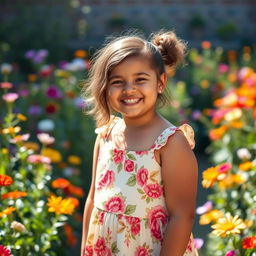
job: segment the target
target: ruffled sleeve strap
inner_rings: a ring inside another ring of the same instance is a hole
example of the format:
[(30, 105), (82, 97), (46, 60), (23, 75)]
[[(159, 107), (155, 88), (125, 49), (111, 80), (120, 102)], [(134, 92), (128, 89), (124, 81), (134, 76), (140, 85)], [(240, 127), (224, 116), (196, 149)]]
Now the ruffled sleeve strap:
[(116, 123), (120, 118), (112, 115), (110, 119), (109, 123), (106, 124), (106, 125), (99, 127), (96, 128), (95, 131), (96, 134), (100, 134), (102, 139), (107, 139), (109, 134)]
[(193, 128), (189, 125), (188, 124), (184, 124), (178, 127), (174, 126), (169, 127), (162, 132), (156, 140), (153, 146), (152, 145), (153, 150), (157, 150), (166, 145), (167, 142), (169, 138), (170, 137), (178, 130), (182, 131), (188, 142), (192, 150), (195, 147), (194, 132)]

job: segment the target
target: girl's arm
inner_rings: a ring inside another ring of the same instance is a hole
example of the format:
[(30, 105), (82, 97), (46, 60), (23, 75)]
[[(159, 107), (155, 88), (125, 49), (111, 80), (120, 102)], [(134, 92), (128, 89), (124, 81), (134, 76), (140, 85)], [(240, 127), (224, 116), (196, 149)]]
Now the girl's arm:
[(98, 155), (99, 151), (99, 147), (100, 135), (98, 135), (96, 139), (94, 148), (93, 157), (93, 158), (92, 179), (90, 188), (85, 205), (84, 210), (83, 220), (82, 229), (82, 233), (81, 252), (81, 256), (83, 256), (84, 253), (85, 245), (88, 233), (88, 228), (92, 210), (94, 206), (93, 203), (95, 187), (95, 180), (97, 164)]
[(177, 131), (168, 141), (166, 145), (160, 151), (162, 170), (162, 175), (164, 186), (165, 197), (167, 208), (171, 217), (167, 227), (163, 242), (160, 256), (183, 256), (186, 250), (192, 230), (194, 220), (195, 212), (197, 188), (198, 169), (197, 160), (186, 139), (183, 133)]

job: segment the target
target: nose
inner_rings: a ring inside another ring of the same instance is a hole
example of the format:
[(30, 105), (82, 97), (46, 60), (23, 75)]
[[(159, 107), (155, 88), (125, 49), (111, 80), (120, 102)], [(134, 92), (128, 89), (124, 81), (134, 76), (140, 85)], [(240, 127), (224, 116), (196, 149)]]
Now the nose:
[(131, 82), (127, 82), (124, 87), (124, 90), (128, 92), (128, 91), (132, 91), (136, 89), (136, 88), (135, 84)]

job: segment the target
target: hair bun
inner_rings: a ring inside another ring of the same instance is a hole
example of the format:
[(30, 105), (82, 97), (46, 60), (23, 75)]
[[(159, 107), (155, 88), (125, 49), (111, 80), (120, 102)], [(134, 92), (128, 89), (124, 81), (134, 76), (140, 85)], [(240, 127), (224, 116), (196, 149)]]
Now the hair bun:
[(151, 42), (157, 47), (161, 54), (165, 65), (172, 66), (176, 66), (181, 63), (183, 62), (186, 50), (186, 43), (177, 37), (175, 33), (171, 31), (169, 32), (160, 32), (152, 36)]

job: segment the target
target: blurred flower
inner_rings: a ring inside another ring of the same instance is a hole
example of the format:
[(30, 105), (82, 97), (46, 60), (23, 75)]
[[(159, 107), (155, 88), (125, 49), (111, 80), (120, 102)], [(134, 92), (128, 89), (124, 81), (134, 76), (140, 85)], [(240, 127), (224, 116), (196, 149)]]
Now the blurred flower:
[(50, 98), (56, 99), (60, 99), (62, 97), (62, 93), (59, 88), (53, 85), (54, 86), (49, 86), (46, 91), (46, 96)]
[(45, 120), (41, 120), (38, 124), (38, 129), (41, 131), (47, 132), (52, 131), (55, 127), (54, 122), (52, 120), (48, 119), (43, 119)]
[(253, 168), (254, 165), (253, 162), (249, 161), (242, 163), (238, 166), (238, 169), (243, 171), (247, 171)]
[(220, 128), (211, 129), (209, 132), (209, 136), (211, 140), (218, 140), (222, 138), (227, 129), (227, 127), (223, 125), (223, 126), (218, 127)]
[(23, 146), (27, 149), (31, 149), (35, 151), (38, 151), (39, 149), (39, 144), (34, 142), (23, 142), (22, 145)]
[(219, 65), (218, 69), (220, 73), (225, 73), (229, 70), (229, 66), (226, 64), (222, 64), (224, 63), (220, 64)]
[(13, 66), (7, 63), (3, 63), (1, 66), (1, 73), (4, 74), (10, 74), (11, 73), (13, 68), (11, 67)]
[(30, 50), (26, 52), (25, 53), (25, 58), (30, 59), (32, 59), (35, 55), (36, 51), (35, 53), (35, 50)]
[(213, 206), (212, 202), (211, 201), (207, 201), (204, 205), (201, 206), (196, 209), (196, 213), (200, 215), (205, 213), (211, 210)]
[(193, 120), (197, 120), (200, 119), (201, 115), (202, 115), (200, 110), (196, 110), (198, 109), (194, 110), (193, 110), (192, 114), (192, 118)]
[(44, 61), (44, 60), (48, 55), (48, 51), (44, 49), (40, 49), (33, 57), (33, 61), (36, 63), (40, 63)]
[(53, 102), (51, 102), (47, 104), (45, 108), (46, 113), (53, 114), (57, 112), (59, 108), (59, 105)]
[(68, 197), (68, 199), (72, 200), (72, 201), (75, 206), (76, 209), (79, 205), (79, 200), (77, 198), (73, 197)]
[(37, 75), (35, 74), (28, 74), (28, 76), (27, 77), (29, 82), (35, 82), (37, 78)]
[(47, 144), (45, 145), (51, 144), (55, 142), (55, 138), (50, 136), (49, 134), (45, 133), (41, 133), (37, 134), (37, 137), (42, 144)]
[(248, 67), (243, 67), (243, 69), (242, 67), (238, 73), (238, 78), (241, 82), (242, 81), (250, 77), (254, 72), (252, 68)]
[(212, 222), (214, 222), (224, 215), (225, 214), (221, 211), (217, 209), (213, 209), (215, 210), (212, 210), (200, 216), (199, 223), (201, 225), (206, 225)]
[(27, 141), (29, 139), (30, 135), (31, 134), (24, 134), (22, 135), (16, 135), (13, 139), (12, 137), (9, 141), (10, 143), (14, 143), (14, 144), (21, 141)]
[(80, 109), (81, 108), (85, 107), (86, 106), (86, 102), (80, 97), (78, 97), (74, 99), (74, 103), (76, 107)]
[(73, 230), (71, 226), (67, 224), (64, 225), (64, 230), (67, 240), (68, 245), (72, 247), (76, 246), (77, 242), (77, 239), (73, 232)]
[(233, 166), (229, 163), (223, 163), (225, 164), (221, 164), (214, 167), (209, 168), (203, 172), (203, 179), (202, 184), (204, 188), (208, 188), (212, 186), (218, 181), (222, 180), (226, 177), (227, 173), (232, 167)]
[(42, 112), (42, 107), (41, 106), (33, 105), (29, 107), (28, 112), (30, 115), (35, 115), (33, 116), (40, 115)]
[(11, 89), (13, 86), (13, 84), (9, 82), (2, 82), (1, 84), (0, 82), (0, 87), (4, 89)]
[(0, 245), (0, 255), (3, 256), (12, 256), (11, 251), (6, 247), (2, 245)]
[(65, 70), (67, 70), (75, 72), (83, 70), (86, 70), (88, 68), (88, 64), (85, 60), (81, 59), (77, 59), (79, 58), (75, 59), (71, 62), (65, 65)]
[(8, 186), (12, 184), (13, 182), (13, 180), (10, 176), (6, 175), (0, 174), (0, 186)]
[(27, 119), (27, 117), (22, 114), (18, 113), (17, 116), (18, 119), (22, 121), (26, 121)]
[[(59, 66), (61, 69), (65, 69), (65, 68), (68, 63), (67, 61), (63, 60), (59, 62)], [(59, 75), (57, 74), (56, 74), (57, 76)]]
[(69, 98), (74, 99), (76, 97), (76, 93), (73, 91), (67, 91), (66, 94)]
[(75, 208), (75, 206), (73, 203), (73, 201), (67, 198), (68, 199), (62, 199), (62, 197), (58, 197), (53, 195), (49, 198), (48, 197), (48, 202), (47, 204), (49, 213), (50, 212), (54, 212), (57, 214), (67, 214), (71, 215), (73, 212)]
[(42, 148), (41, 154), (46, 157), (50, 159), (53, 163), (57, 163), (61, 161), (62, 159), (62, 157), (59, 151), (56, 150), (51, 148), (44, 148), (43, 150)]
[(38, 155), (34, 154), (29, 156), (28, 156), (27, 160), (29, 163), (38, 164), (40, 163), (45, 164), (49, 164), (51, 163), (51, 159), (48, 157), (42, 155)]
[(237, 155), (239, 159), (244, 160), (249, 160), (251, 158), (251, 154), (247, 148), (241, 148), (237, 150)]
[(6, 102), (11, 103), (15, 101), (19, 97), (17, 93), (6, 93), (8, 94), (4, 94), (2, 97)]
[(211, 48), (211, 43), (208, 41), (202, 41), (201, 46), (203, 49), (207, 49)]
[(0, 212), (0, 218), (4, 216), (9, 215), (16, 210), (14, 207), (7, 207), (7, 208)]
[(208, 80), (204, 80), (206, 79), (203, 80), (200, 82), (200, 86), (204, 89), (205, 89), (209, 88), (209, 84), (210, 85)]
[(39, 74), (41, 77), (46, 77), (50, 75), (51, 75), (51, 74), (53, 71), (53, 67), (48, 65), (45, 65), (40, 69)]
[(18, 133), (21, 129), (21, 127), (17, 126), (13, 127), (4, 128), (2, 131), (3, 134), (13, 134)]
[(22, 223), (15, 221), (14, 220), (11, 224), (11, 228), (18, 232), (22, 232), (26, 231), (26, 228), (25, 227)]
[(203, 245), (204, 244), (204, 240), (200, 238), (194, 238), (194, 244), (196, 249), (200, 249)]
[(70, 184), (67, 188), (64, 189), (65, 193), (74, 195), (79, 197), (83, 197), (84, 196), (84, 192), (82, 188), (75, 186)]
[(191, 87), (190, 91), (192, 95), (198, 95), (200, 92), (200, 88), (199, 87), (194, 85), (194, 86)]
[(246, 226), (242, 219), (239, 219), (239, 216), (237, 215), (234, 217), (233, 217), (229, 214), (226, 215), (226, 216), (217, 220), (217, 223), (211, 226), (214, 230), (212, 233), (216, 235), (216, 236), (225, 237), (228, 235), (237, 234), (239, 234), (241, 230), (246, 228)]
[(13, 191), (11, 192), (10, 192), (2, 194), (2, 199), (17, 199), (21, 197), (26, 197), (27, 195), (27, 193), (26, 192), (18, 191)]
[(74, 52), (74, 56), (77, 58), (86, 58), (88, 54), (87, 55), (87, 51), (83, 50), (79, 50), (81, 49), (77, 50)]
[(62, 178), (58, 178), (54, 180), (51, 184), (53, 188), (59, 188), (63, 189), (69, 186), (70, 184), (70, 182), (66, 179)]
[(230, 250), (232, 251), (228, 251), (225, 255), (226, 256), (238, 256), (237, 252), (234, 250)]
[(22, 89), (18, 90), (18, 95), (22, 97), (27, 97), (29, 94), (29, 90), (25, 89)]
[(81, 160), (80, 157), (74, 155), (70, 155), (68, 158), (68, 162), (71, 164), (76, 165), (80, 165), (81, 164)]
[(250, 236), (252, 237), (247, 237), (242, 240), (242, 245), (244, 249), (256, 249), (256, 236)]
[(232, 187), (237, 184), (239, 185), (244, 183), (245, 179), (244, 177), (239, 174), (232, 174), (228, 176), (224, 179), (219, 182), (218, 185), (220, 189), (227, 189)]
[(239, 108), (234, 108), (234, 109), (226, 113), (224, 117), (225, 120), (230, 122), (231, 121), (235, 120), (233, 119), (237, 119), (241, 118), (242, 114), (242, 110)]

